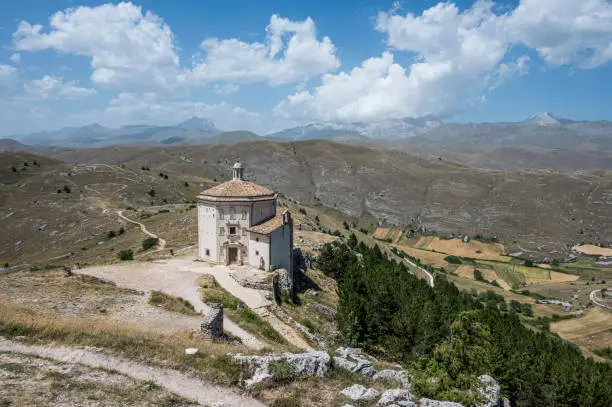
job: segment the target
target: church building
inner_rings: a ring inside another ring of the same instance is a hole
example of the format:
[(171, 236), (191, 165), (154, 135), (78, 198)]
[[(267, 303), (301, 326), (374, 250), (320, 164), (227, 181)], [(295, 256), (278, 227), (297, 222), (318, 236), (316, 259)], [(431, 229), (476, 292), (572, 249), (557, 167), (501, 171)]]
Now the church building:
[(292, 271), (293, 236), (293, 224), (290, 212), (286, 210), (277, 214), (277, 194), (270, 189), (245, 180), (243, 176), (244, 168), (240, 162), (233, 165), (233, 179), (203, 191), (198, 197), (198, 257), (203, 260), (226, 265), (234, 264), (247, 265), (266, 270), (282, 268)]

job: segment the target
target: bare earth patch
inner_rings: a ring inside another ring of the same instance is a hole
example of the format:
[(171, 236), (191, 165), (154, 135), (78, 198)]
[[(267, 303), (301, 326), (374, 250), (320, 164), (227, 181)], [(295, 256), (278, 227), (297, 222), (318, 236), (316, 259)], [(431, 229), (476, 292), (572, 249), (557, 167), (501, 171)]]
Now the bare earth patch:
[(441, 239), (437, 237), (422, 238), (414, 245), (420, 249), (439, 252), (460, 257), (499, 261), (507, 261), (510, 259), (505, 255), (506, 251), (503, 245), (499, 243), (484, 243), (474, 240), (465, 243), (460, 239)]
[(577, 245), (572, 248), (573, 251), (584, 254), (589, 255), (601, 256), (606, 257), (612, 257), (612, 248), (604, 248), (593, 245)]
[(612, 345), (612, 312), (607, 311), (596, 307), (590, 307), (581, 317), (557, 322), (549, 324), (551, 331), (556, 332), (561, 338), (577, 344), (589, 350), (604, 348)]
[(409, 255), (420, 259), (423, 263), (432, 265), (435, 267), (447, 267), (448, 263), (443, 259), (447, 256), (442, 253), (437, 253), (425, 250), (418, 249), (408, 246), (392, 245), (401, 250), (405, 253)]
[(91, 368), (74, 363), (64, 363), (29, 355), (0, 352), (0, 406), (73, 406), (77, 405), (98, 406), (117, 406), (136, 405), (146, 407), (169, 405), (179, 407), (194, 406), (199, 404), (189, 402), (178, 396), (173, 395), (151, 382), (136, 380), (112, 371)]

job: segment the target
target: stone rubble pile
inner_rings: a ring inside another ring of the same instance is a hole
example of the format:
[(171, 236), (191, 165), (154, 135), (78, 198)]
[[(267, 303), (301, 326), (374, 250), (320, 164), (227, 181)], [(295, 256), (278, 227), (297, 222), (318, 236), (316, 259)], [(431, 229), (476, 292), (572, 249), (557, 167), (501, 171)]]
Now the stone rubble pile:
[[(397, 388), (389, 389), (381, 393), (373, 388), (368, 388), (360, 384), (354, 384), (342, 390), (341, 394), (348, 399), (359, 405), (376, 401), (376, 407), (462, 407), (461, 403), (434, 400), (426, 398), (415, 399), (412, 393), (411, 377), (405, 370), (384, 369), (379, 371), (374, 368), (371, 358), (359, 348), (342, 347), (337, 349), (333, 358), (328, 353), (319, 351), (297, 354), (288, 353), (279, 355), (251, 356), (239, 354), (231, 355), (234, 361), (251, 366), (253, 376), (245, 382), (250, 387), (261, 382), (274, 380), (274, 373), (270, 368), (270, 362), (285, 361), (293, 368), (296, 376), (324, 376), (330, 368), (341, 369), (361, 374), (373, 380), (397, 384)], [(486, 399), (477, 407), (495, 407), (503, 405), (504, 400), (500, 400), (500, 386), (491, 376), (483, 375), (478, 378), (479, 384), (476, 390)], [(342, 407), (355, 407), (351, 404), (346, 404)]]

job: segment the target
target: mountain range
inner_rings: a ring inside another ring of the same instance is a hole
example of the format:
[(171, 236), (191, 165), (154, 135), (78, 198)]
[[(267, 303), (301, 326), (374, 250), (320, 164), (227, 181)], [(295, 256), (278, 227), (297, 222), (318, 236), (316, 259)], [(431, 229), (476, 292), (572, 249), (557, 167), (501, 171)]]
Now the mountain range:
[(42, 132), (0, 140), (0, 149), (18, 149), (15, 141), (40, 148), (50, 147), (87, 148), (117, 145), (208, 145), (231, 144), (236, 142), (266, 140), (284, 142), (325, 139), (331, 141), (423, 154), (482, 168), (499, 169), (545, 168), (554, 169), (612, 169), (612, 121), (572, 121), (543, 111), (521, 122), (499, 123), (446, 123), (432, 116), (417, 118), (390, 119), (373, 122), (319, 122), (287, 129), (262, 136), (249, 131), (223, 132), (209, 119), (195, 117), (172, 126), (134, 125), (113, 129), (94, 124), (81, 127), (71, 127), (49, 132)]

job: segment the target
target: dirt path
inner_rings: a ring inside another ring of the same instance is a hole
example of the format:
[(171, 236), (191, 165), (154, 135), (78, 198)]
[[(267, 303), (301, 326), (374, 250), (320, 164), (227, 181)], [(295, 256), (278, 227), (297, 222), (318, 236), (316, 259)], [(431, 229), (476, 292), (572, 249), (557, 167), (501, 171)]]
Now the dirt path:
[(206, 269), (206, 273), (213, 275), (218, 284), (235, 297), (239, 299), (265, 320), (280, 334), (290, 343), (300, 349), (311, 351), (313, 349), (295, 329), (281, 320), (273, 313), (269, 311), (269, 307), (273, 305), (272, 301), (265, 299), (262, 291), (242, 286), (230, 276), (228, 267), (222, 266), (213, 266)]
[(121, 210), (116, 212), (118, 213), (117, 214), (121, 219), (126, 221), (130, 223), (138, 225), (143, 233), (153, 238), (159, 239), (158, 240), (157, 248), (153, 251), (160, 251), (164, 249), (166, 245), (166, 241), (163, 239), (147, 230), (145, 225), (141, 223), (128, 218), (127, 217), (123, 215), (123, 211)]
[(138, 380), (149, 381), (187, 399), (195, 400), (201, 404), (208, 405), (234, 407), (249, 406), (262, 407), (265, 405), (257, 400), (237, 393), (234, 389), (214, 385), (184, 373), (175, 370), (156, 367), (125, 359), (108, 355), (102, 352), (85, 349), (63, 347), (26, 345), (8, 340), (0, 337), (0, 351), (32, 355), (67, 363), (80, 364), (99, 369), (113, 370)]
[(591, 292), (589, 296), (590, 300), (595, 304), (601, 307), (612, 310), (612, 307), (605, 304), (601, 302), (600, 301), (597, 295), (601, 290), (595, 290)]
[[(174, 296), (181, 297), (189, 301), (197, 311), (207, 312), (210, 308), (202, 302), (196, 281), (202, 273), (197, 271), (199, 265), (188, 259), (173, 259), (167, 261), (161, 260), (150, 262), (127, 262), (118, 264), (90, 267), (79, 270), (80, 273), (110, 280), (116, 282), (119, 286), (147, 292), (158, 290)], [(243, 344), (254, 349), (260, 349), (265, 345), (254, 336), (240, 327), (228, 318), (224, 318), (224, 327), (226, 331), (242, 340)]]
[[(244, 287), (238, 284), (229, 274), (229, 269), (225, 266), (195, 262), (189, 258), (174, 258), (166, 260), (159, 260), (148, 262), (131, 262), (91, 267), (80, 270), (81, 273), (107, 279), (115, 282), (120, 286), (147, 292), (158, 290), (174, 296), (181, 297), (192, 303), (197, 311), (208, 311), (208, 306), (203, 303), (196, 281), (203, 273), (213, 275), (221, 287), (243, 302), (270, 323), (288, 342), (301, 349), (308, 350), (312, 349), (299, 332), (291, 326), (285, 323), (267, 309), (273, 303), (266, 299), (261, 291)], [(256, 349), (260, 349), (265, 345), (254, 336), (237, 325), (229, 319), (224, 318), (224, 327), (231, 334), (241, 338), (246, 346)]]

